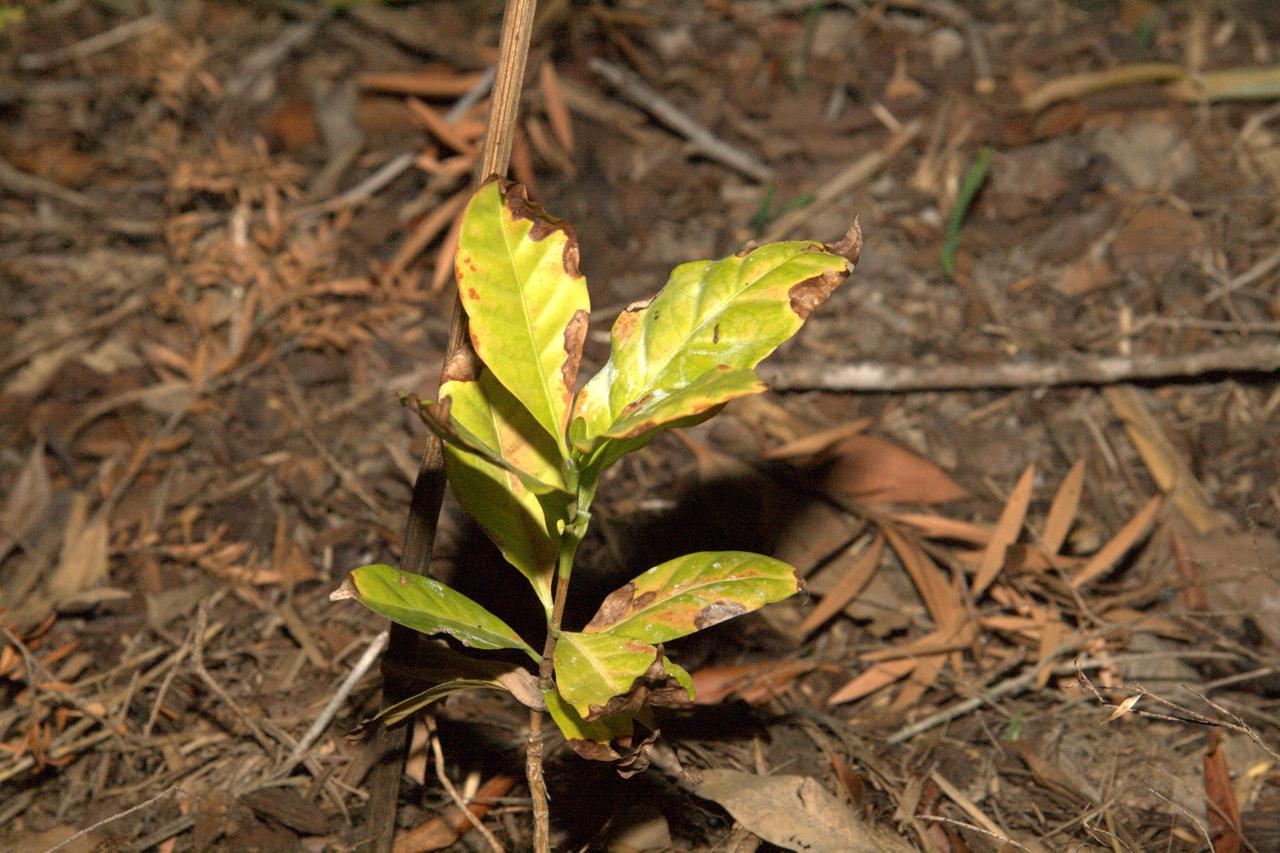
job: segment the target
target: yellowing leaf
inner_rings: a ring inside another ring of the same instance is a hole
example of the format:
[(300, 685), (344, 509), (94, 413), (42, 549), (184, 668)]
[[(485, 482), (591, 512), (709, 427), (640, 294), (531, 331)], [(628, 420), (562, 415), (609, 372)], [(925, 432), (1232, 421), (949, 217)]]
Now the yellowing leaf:
[(492, 457), (499, 457), (508, 464), (505, 468), (451, 445), (446, 446), (446, 470), (456, 498), (494, 542), (506, 559), (529, 580), (547, 611), (551, 609), (551, 580), (558, 554), (559, 535), (554, 529), (554, 520), (562, 517), (566, 496), (556, 491), (539, 497), (515, 471), (521, 471), (541, 482), (564, 489), (557, 449), (552, 439), (488, 370), (475, 382), (448, 381), (441, 389), (441, 397), (451, 401), (449, 408), (451, 422), (484, 444)]
[(584, 631), (590, 634), (605, 632), (650, 643), (659, 643), (678, 638), (791, 596), (799, 590), (799, 578), (791, 566), (766, 556), (744, 552), (699, 552), (674, 559), (650, 569), (608, 596)]
[(400, 571), (388, 565), (374, 564), (355, 569), (329, 599), (334, 601), (353, 598), (370, 609), (395, 622), (425, 634), (447, 633), (469, 647), (482, 649), (520, 649), (536, 661), (542, 659), (505, 622), (466, 596), (431, 578)]
[[(832, 247), (810, 242), (789, 242), (766, 245), (723, 260), (694, 262), (676, 267), (664, 289), (649, 302), (637, 303), (625, 310), (613, 325), (611, 358), (580, 394), (575, 416), (583, 419), (578, 432), (585, 446), (618, 432), (618, 422), (659, 391), (671, 396), (716, 369), (749, 370), (798, 330), (811, 311), (848, 277), (852, 266), (841, 250), (853, 257), (861, 237), (852, 231), (847, 244)], [(671, 420), (681, 416), (673, 409), (666, 413)], [(698, 395), (705, 406), (712, 394)]]
[(521, 186), (497, 180), (482, 187), (468, 204), (462, 223), (455, 265), (459, 296), (467, 313), (471, 340), (475, 351), (497, 378), (525, 407), (554, 440), (562, 455), (567, 455), (564, 436), (572, 392), (586, 335), (589, 301), (585, 280), (578, 269), (578, 245), (570, 228), (527, 199)]
[(692, 680), (687, 672), (664, 657), (657, 647), (644, 642), (611, 634), (562, 632), (553, 655), (558, 692), (585, 719), (590, 720), (613, 714), (634, 712), (651, 705), (673, 706), (688, 704), (693, 695)]

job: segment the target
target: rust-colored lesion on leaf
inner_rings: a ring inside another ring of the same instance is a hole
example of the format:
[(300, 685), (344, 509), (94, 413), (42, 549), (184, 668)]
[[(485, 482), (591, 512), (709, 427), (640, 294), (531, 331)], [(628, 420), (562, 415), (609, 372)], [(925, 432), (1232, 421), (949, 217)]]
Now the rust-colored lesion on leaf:
[(831, 270), (800, 282), (788, 290), (791, 309), (803, 320), (807, 318), (817, 306), (823, 303), (834, 289), (846, 280), (849, 275), (848, 271)]
[(527, 188), (516, 182), (499, 180), (500, 189), (507, 208), (514, 220), (525, 219), (531, 222), (531, 227), (527, 237), (534, 242), (540, 242), (556, 232), (563, 232), (565, 239), (562, 261), (566, 274), (573, 278), (581, 278), (579, 265), (580, 255), (578, 239), (571, 224), (547, 212), (540, 204), (529, 199)]
[(632, 601), (637, 587), (633, 581), (627, 584), (615, 590), (604, 599), (597, 612), (582, 631), (590, 633), (603, 631), (623, 620), (632, 608)]
[(652, 302), (655, 297), (648, 298), (630, 303), (619, 315), (614, 322), (611, 333), (616, 343), (621, 343), (629, 339), (635, 328), (642, 319), (642, 314)]
[(564, 347), (566, 354), (566, 359), (561, 369), (563, 379), (565, 387), (571, 394), (576, 381), (581, 362), (585, 340), (588, 329), (589, 316), (587, 310), (579, 309), (575, 313), (566, 326), (564, 332)]

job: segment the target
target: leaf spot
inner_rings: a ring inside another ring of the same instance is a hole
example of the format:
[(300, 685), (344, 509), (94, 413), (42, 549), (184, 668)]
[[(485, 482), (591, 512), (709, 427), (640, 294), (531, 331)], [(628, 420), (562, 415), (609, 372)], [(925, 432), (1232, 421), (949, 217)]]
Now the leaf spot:
[(588, 312), (580, 308), (575, 313), (566, 326), (563, 334), (566, 359), (561, 369), (565, 387), (571, 392), (575, 384), (582, 357), (585, 339), (588, 329)]
[(719, 339), (720, 335), (720, 324), (716, 323), (713, 330), (713, 336), (712, 340), (713, 344), (718, 344)]
[(697, 629), (701, 630), (748, 612), (746, 607), (738, 602), (722, 600), (708, 605), (702, 609), (694, 619), (694, 623)]
[(791, 309), (804, 321), (816, 307), (826, 300), (830, 293), (848, 277), (848, 270), (831, 270), (800, 282), (792, 287), (788, 292)]

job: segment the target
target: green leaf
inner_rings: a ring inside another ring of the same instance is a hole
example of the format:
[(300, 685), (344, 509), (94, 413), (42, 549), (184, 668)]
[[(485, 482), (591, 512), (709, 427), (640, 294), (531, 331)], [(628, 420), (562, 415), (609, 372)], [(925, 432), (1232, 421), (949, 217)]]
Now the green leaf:
[[(810, 242), (773, 243), (729, 258), (685, 264), (676, 268), (662, 291), (648, 303), (637, 303), (623, 311), (613, 326), (611, 358), (580, 392), (574, 416), (583, 420), (575, 430), (579, 452), (623, 430), (620, 423), (659, 396), (664, 401), (703, 379), (710, 371), (726, 367), (733, 380), (717, 379), (688, 399), (702, 410), (747, 392), (745, 378), (731, 372), (749, 370), (798, 330), (812, 310), (847, 278), (861, 244), (856, 225), (842, 243), (830, 247)], [(668, 402), (661, 413), (667, 424), (692, 413)], [(662, 426), (657, 417), (650, 419), (651, 427)]]
[(769, 557), (746, 552), (698, 552), (674, 559), (650, 569), (608, 596), (584, 631), (589, 634), (606, 633), (650, 643), (667, 642), (791, 596), (800, 589), (800, 581), (794, 567)]
[(468, 315), (470, 337), (476, 353), (500, 381), (523, 405), (554, 440), (563, 457), (568, 455), (564, 435), (587, 327), (589, 304), (586, 282), (578, 269), (578, 243), (570, 227), (528, 200), (521, 186), (497, 180), (482, 187), (470, 201), (463, 217), (455, 265), (459, 296)]
[(506, 690), (507, 688), (499, 682), (481, 679), (456, 678), (436, 685), (426, 690), (384, 708), (372, 717), (362, 720), (353, 734), (366, 732), (374, 723), (391, 726), (411, 716), (429, 705), (454, 693), (470, 689), (489, 689)]
[(693, 695), (692, 680), (688, 673), (665, 657), (659, 648), (647, 643), (611, 634), (562, 632), (556, 645), (554, 663), (557, 686), (561, 695), (587, 721), (618, 713), (633, 713), (648, 705), (686, 705)]
[(329, 598), (335, 601), (353, 597), (371, 610), (397, 623), (426, 634), (447, 633), (469, 647), (481, 649), (520, 649), (536, 661), (542, 659), (505, 622), (466, 596), (433, 579), (400, 571), (388, 565), (374, 564), (357, 568)]
[(616, 739), (630, 737), (634, 730), (632, 717), (625, 714), (612, 715), (589, 721), (584, 719), (554, 688), (543, 692), (543, 698), (548, 712), (566, 739), (572, 744), (577, 740), (599, 744), (608, 744)]
[[(551, 610), (551, 583), (558, 555), (560, 534), (551, 526), (555, 519), (562, 518), (569, 496), (565, 493), (558, 452), (553, 440), (532, 418), (526, 409), (486, 370), (476, 382), (448, 381), (441, 389), (441, 397), (450, 401), (450, 420), (489, 449), (489, 456), (483, 457), (446, 445), (446, 470), (456, 498), (498, 547), (505, 558), (529, 580), (546, 611)], [(555, 488), (539, 496), (528, 485), (529, 479)], [(497, 457), (507, 464), (500, 467), (487, 459)]]

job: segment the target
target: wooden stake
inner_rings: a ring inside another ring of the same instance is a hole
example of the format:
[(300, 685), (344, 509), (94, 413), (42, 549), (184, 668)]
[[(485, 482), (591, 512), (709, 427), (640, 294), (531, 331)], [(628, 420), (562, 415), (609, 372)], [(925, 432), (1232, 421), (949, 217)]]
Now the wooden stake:
[[(473, 182), (476, 187), (491, 175), (503, 176), (507, 173), (537, 0), (507, 0), (499, 45), (499, 52), (486, 132)], [(372, 747), (377, 757), (370, 773), (369, 838), (362, 849), (373, 853), (390, 853), (393, 845), (399, 785), (405, 762), (411, 725), (377, 728)], [(404, 539), (401, 570), (427, 575), (445, 487), (444, 461), (442, 443), (434, 436), (430, 436), (414, 485)], [(407, 698), (411, 688), (405, 680), (386, 673), (389, 664), (410, 664), (415, 656), (418, 633), (393, 623), (384, 664), (384, 704)], [(466, 314), (456, 296), (449, 344), (441, 374), (476, 358), (469, 344)]]

